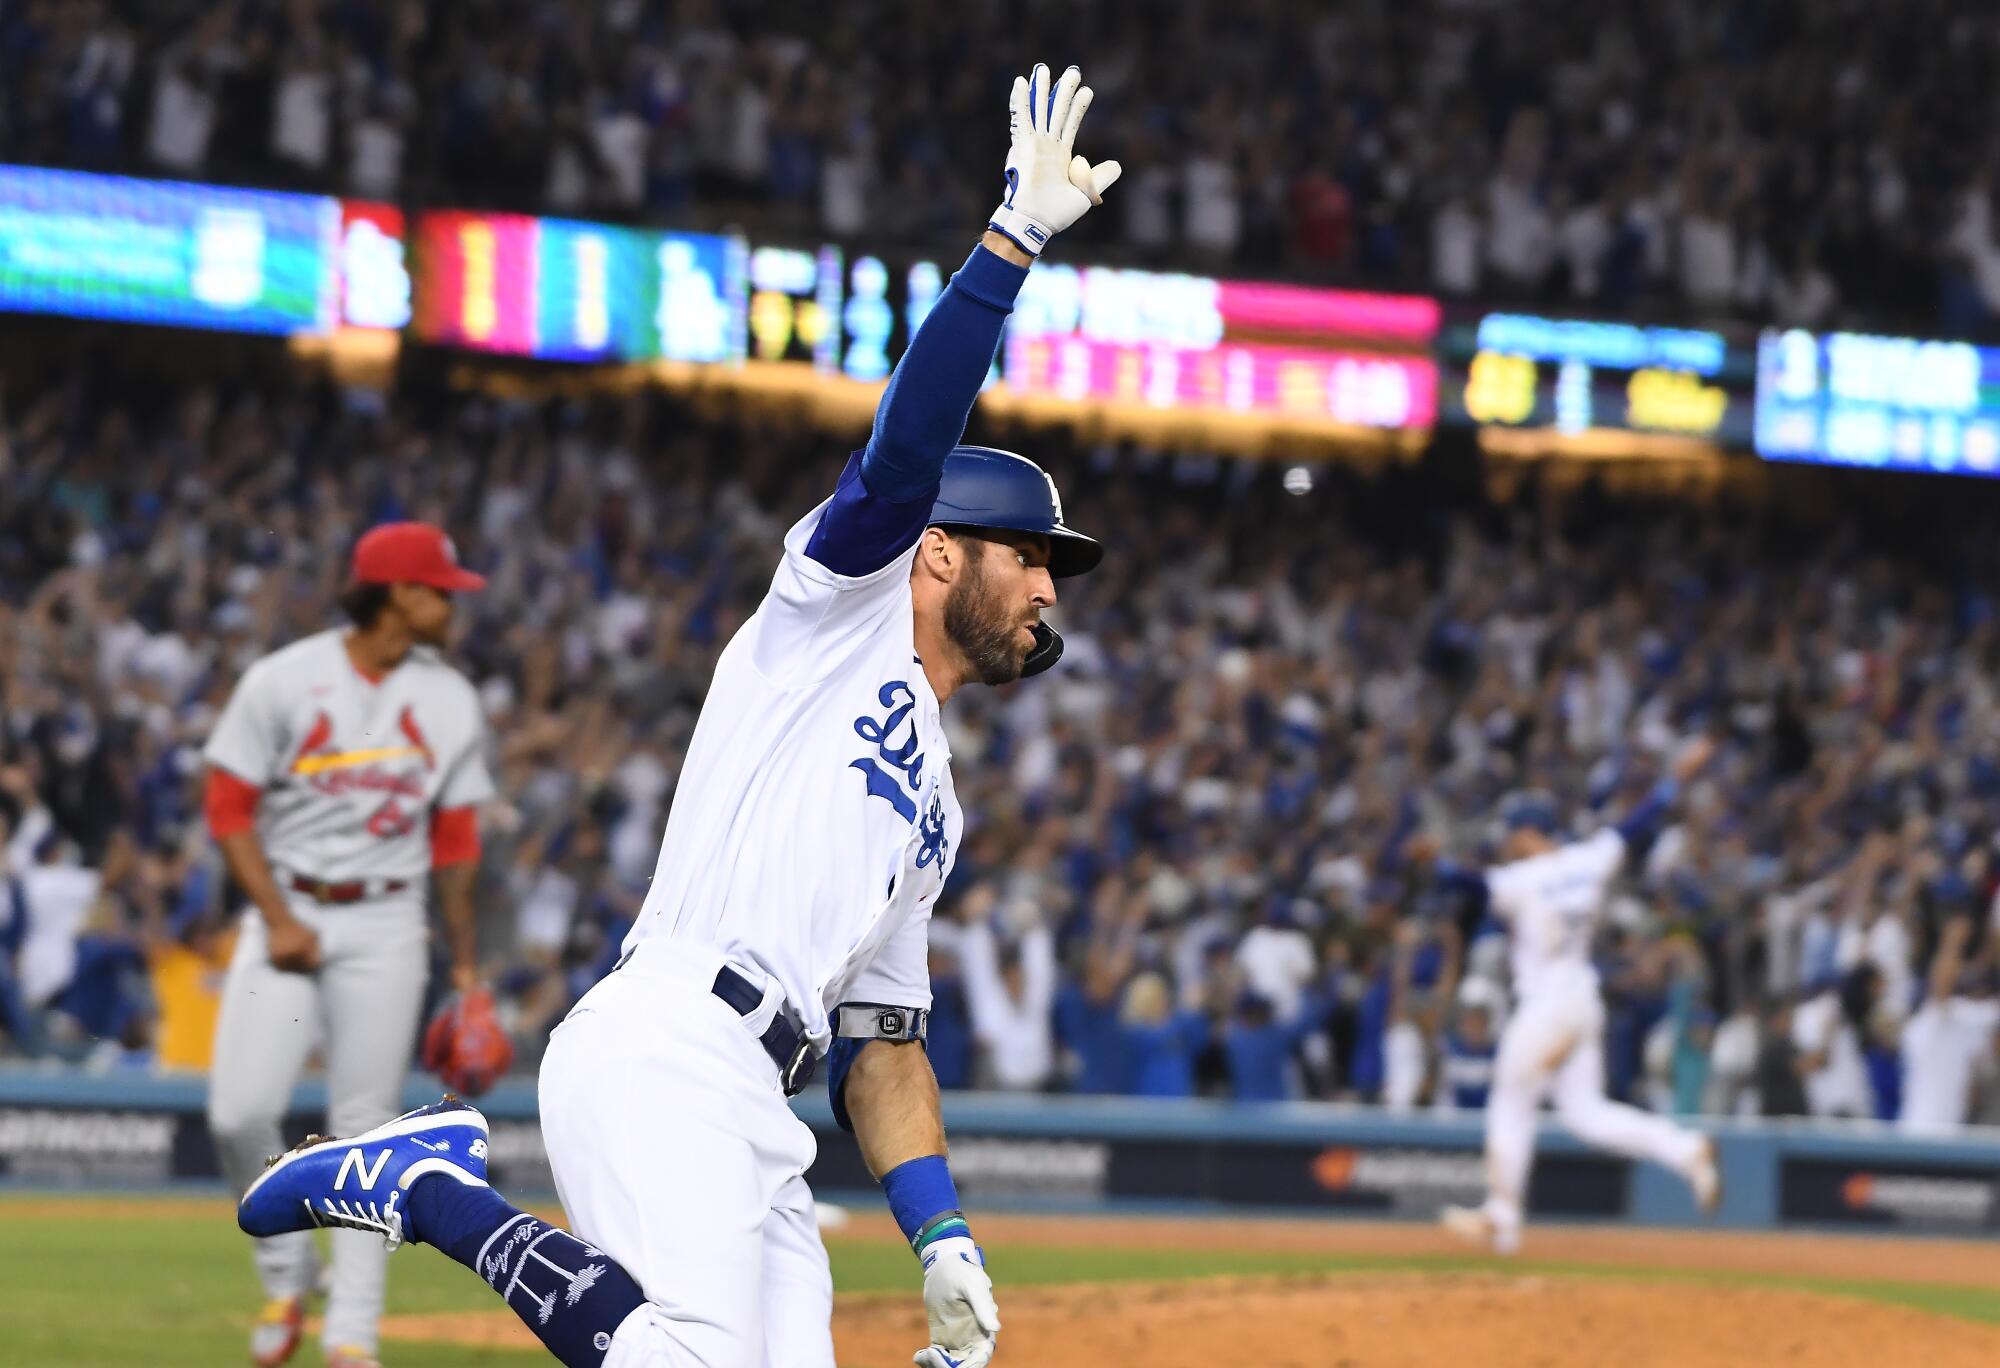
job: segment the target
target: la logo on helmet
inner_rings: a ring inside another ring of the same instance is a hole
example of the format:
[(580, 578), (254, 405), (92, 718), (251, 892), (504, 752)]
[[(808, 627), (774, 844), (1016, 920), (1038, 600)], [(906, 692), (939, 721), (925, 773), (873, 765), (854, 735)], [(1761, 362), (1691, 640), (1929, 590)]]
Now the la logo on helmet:
[(1043, 475), (1048, 487), (1055, 522), (1060, 523), (1064, 521), (1064, 516), (1059, 494), (1057, 487), (1051, 475), (1044, 471)]

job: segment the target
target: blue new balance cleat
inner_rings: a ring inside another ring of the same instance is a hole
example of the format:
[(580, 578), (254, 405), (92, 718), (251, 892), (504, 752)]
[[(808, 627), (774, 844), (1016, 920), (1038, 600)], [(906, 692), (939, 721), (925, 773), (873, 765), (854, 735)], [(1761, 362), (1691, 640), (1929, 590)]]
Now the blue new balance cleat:
[(286, 1154), (274, 1159), (239, 1202), (238, 1221), (243, 1232), (260, 1237), (319, 1227), (343, 1227), (378, 1232), (392, 1251), (407, 1238), (402, 1202), (410, 1184), (429, 1174), (445, 1174), (466, 1185), (487, 1186), (488, 1122), (477, 1109), (449, 1095), (439, 1102), (407, 1113), (362, 1134), (343, 1140), (312, 1136)]

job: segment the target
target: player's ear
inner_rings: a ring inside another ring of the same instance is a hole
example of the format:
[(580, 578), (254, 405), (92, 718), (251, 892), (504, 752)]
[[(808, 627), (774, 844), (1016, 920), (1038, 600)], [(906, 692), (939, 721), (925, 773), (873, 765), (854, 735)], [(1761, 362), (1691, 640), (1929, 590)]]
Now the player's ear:
[(951, 535), (939, 526), (926, 527), (922, 534), (913, 566), (913, 575), (921, 575), (943, 582), (949, 582), (955, 575), (963, 552)]

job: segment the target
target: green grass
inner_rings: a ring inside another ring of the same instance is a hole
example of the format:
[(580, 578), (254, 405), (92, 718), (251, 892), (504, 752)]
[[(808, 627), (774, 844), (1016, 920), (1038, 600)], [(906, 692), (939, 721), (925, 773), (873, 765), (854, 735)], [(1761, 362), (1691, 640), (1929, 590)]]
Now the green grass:
[[(1211, 1276), (1318, 1273), (1339, 1267), (1338, 1261), (1314, 1254), (1217, 1250), (1200, 1251), (1179, 1247), (1129, 1248), (1089, 1248), (1010, 1245), (987, 1250), (988, 1268), (999, 1285), (1055, 1285), (1085, 1282), (1139, 1281)], [(830, 1243), (837, 1289), (846, 1292), (907, 1291), (919, 1285), (908, 1250), (893, 1244)]]
[[(197, 1368), (246, 1363), (246, 1328), (260, 1301), (245, 1242), (222, 1207), (213, 1218), (117, 1223), (94, 1216), (84, 1219), (17, 1219), (0, 1203), (0, 1364), (29, 1368)], [(492, 1305), (491, 1295), (473, 1275), (442, 1258), (397, 1256), (391, 1265), (390, 1313), (472, 1309)], [(547, 1363), (545, 1356), (419, 1346), (386, 1346), (385, 1368), (469, 1368), (473, 1365)], [(294, 1362), (317, 1363), (318, 1355), (308, 1349)]]
[[(48, 1216), (46, 1202), (26, 1216), (0, 1201), (0, 1364), (10, 1368), (206, 1368), (243, 1363), (245, 1326), (259, 1299), (244, 1243), (223, 1208), (185, 1220), (114, 1221), (93, 1211), (74, 1219)], [(1015, 1245), (991, 1251), (993, 1272), (1002, 1286), (1225, 1275), (1367, 1272), (1451, 1272), (1493, 1268), (1492, 1261), (1470, 1255), (1380, 1257), (1194, 1250), (1178, 1247), (1068, 1248)], [(1893, 1303), (2000, 1325), (2000, 1290), (1812, 1278), (1750, 1277), (1736, 1273), (1615, 1268), (1527, 1260), (1506, 1265), (1510, 1272), (1562, 1277), (1756, 1284)], [(428, 1251), (412, 1251), (392, 1260), (388, 1310), (392, 1314), (496, 1309), (491, 1293), (471, 1274)], [(835, 1242), (831, 1248), (837, 1286), (848, 1292), (915, 1291), (917, 1283), (907, 1252), (892, 1244)], [(541, 1354), (391, 1343), (384, 1346), (385, 1368), (462, 1368), (548, 1364)], [(295, 1362), (313, 1366), (318, 1356), (310, 1346)]]

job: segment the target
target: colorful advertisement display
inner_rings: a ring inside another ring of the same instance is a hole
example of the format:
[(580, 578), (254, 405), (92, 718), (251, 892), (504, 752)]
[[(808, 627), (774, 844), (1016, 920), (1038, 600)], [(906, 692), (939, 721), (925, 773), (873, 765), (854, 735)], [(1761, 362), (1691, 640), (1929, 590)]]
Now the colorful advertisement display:
[(410, 323), (412, 290), (403, 212), (392, 205), (343, 200), (336, 267), (339, 298), (339, 320), (345, 327), (396, 332)]
[[(865, 382), (885, 381), (942, 292), (947, 279), (936, 262), (919, 260), (900, 270), (889, 267), (879, 258), (863, 254), (847, 265), (845, 296), (841, 308), (839, 369), (848, 378)], [(997, 354), (986, 381), (988, 387), (999, 382), (999, 363)]]
[(535, 220), (527, 216), (447, 211), (424, 214), (418, 221), (416, 250), (418, 266), (413, 325), (416, 336), (427, 341), (513, 355), (535, 355)]
[(1753, 428), (1753, 363), (1746, 348), (1732, 348), (1720, 333), (1513, 314), (1488, 314), (1472, 326), (1448, 328), (1444, 341), (1446, 416), (1452, 421), (1490, 427), (1544, 430), (1567, 438), (1605, 430), (1704, 440), (1720, 445), (1748, 447)]
[[(947, 278), (936, 262), (920, 261), (896, 268), (875, 255), (863, 254), (848, 260), (838, 246), (824, 245), (814, 250), (769, 246), (752, 249), (749, 260), (748, 353), (759, 360), (807, 362), (820, 371), (868, 383), (885, 381), (944, 288)], [(998, 381), (997, 357), (988, 384)]]
[(452, 211), (423, 214), (416, 229), (419, 268), (413, 329), (421, 340), (509, 355), (568, 361), (734, 361), (743, 355), (743, 248), (738, 240), (716, 235), (668, 233), (569, 220)]
[(1438, 326), (1438, 305), (1429, 299), (1225, 281), (1193, 275), (1044, 265), (1030, 274), (1004, 336), (1004, 385), (1017, 393), (1070, 400), (1123, 402), (1164, 410), (1197, 409), (1335, 425), (1391, 429), (1429, 428), (1437, 415), (1436, 369), (1427, 351)]
[(334, 320), (333, 257), (341, 224), (339, 202), (325, 197), (272, 193), (12, 166), (0, 168), (0, 309), (275, 335), (328, 332)]
[[(902, 328), (893, 354), (898, 358), (941, 295), (946, 282), (945, 274), (936, 262), (921, 260), (911, 264), (903, 274), (901, 281), (903, 292), (900, 298), (891, 297), (891, 312), (901, 320)], [(1000, 357), (997, 351), (982, 389), (989, 389), (1000, 382)]]
[(711, 234), (659, 233), (647, 235), (654, 270), (646, 279), (657, 284), (657, 298), (651, 301), (653, 355), (668, 360), (699, 362), (741, 361), (747, 346), (745, 292), (747, 246), (738, 238)]
[(870, 382), (886, 379), (896, 358), (907, 345), (907, 335), (901, 332), (891, 294), (894, 275), (880, 258), (868, 254), (856, 258), (848, 268), (845, 299), (841, 309), (842, 373), (853, 379)]
[(1765, 333), (1759, 344), (1755, 438), (1757, 454), (1769, 460), (1989, 476), (2000, 475), (2000, 350), (1965, 343), (1842, 333), (1819, 335), (1796, 330)]
[(749, 354), (760, 361), (806, 361), (824, 373), (836, 370), (839, 364), (842, 320), (842, 253), (831, 245), (812, 250), (762, 245), (750, 252), (748, 316)]

